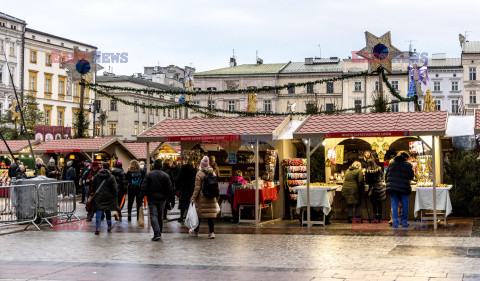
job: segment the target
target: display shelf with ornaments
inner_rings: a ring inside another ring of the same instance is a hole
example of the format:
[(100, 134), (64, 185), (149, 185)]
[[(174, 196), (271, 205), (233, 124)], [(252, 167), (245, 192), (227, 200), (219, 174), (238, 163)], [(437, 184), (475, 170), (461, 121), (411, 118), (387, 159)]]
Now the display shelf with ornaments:
[(425, 155), (421, 156), (417, 156), (415, 165), (414, 166), (414, 170), (416, 174), (416, 178), (418, 182), (433, 182), (433, 175), (432, 156), (430, 155)]

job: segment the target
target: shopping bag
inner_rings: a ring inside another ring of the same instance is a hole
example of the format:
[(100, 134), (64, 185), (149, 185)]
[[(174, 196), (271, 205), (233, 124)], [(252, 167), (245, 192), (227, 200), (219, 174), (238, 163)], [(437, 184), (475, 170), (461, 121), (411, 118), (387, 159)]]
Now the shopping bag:
[(199, 225), (199, 221), (195, 206), (195, 204), (193, 203), (191, 203), (188, 210), (186, 218), (184, 222), (185, 226), (188, 228), (193, 230), (194, 229)]
[(139, 210), (138, 226), (140, 228), (144, 228), (144, 213), (143, 206), (141, 206)]
[(216, 210), (217, 214), (220, 213), (221, 210), (219, 204), (218, 203), (214, 203), (216, 204)]
[(225, 201), (222, 202), (221, 207), (221, 216), (224, 217), (232, 217), (232, 208), (230, 202), (229, 202), (225, 200)]

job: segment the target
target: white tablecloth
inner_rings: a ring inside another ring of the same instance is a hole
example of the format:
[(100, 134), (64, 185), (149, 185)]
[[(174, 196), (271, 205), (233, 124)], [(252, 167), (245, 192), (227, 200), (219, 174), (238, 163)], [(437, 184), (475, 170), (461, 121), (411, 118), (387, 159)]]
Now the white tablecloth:
[[(416, 187), (416, 192), (414, 212), (416, 218), (421, 210), (433, 210), (433, 187)], [(441, 210), (445, 212), (448, 217), (452, 212), (452, 207), (450, 198), (449, 193), (450, 187), (436, 187), (436, 200), (437, 210)]]
[[(310, 206), (314, 208), (323, 208), (324, 215), (328, 215), (331, 209), (331, 204), (333, 203), (335, 192), (336, 186), (329, 187), (310, 187)], [(297, 191), (298, 195), (297, 202), (297, 212), (299, 213), (302, 207), (307, 207), (307, 186), (298, 186), (293, 188), (293, 189)]]

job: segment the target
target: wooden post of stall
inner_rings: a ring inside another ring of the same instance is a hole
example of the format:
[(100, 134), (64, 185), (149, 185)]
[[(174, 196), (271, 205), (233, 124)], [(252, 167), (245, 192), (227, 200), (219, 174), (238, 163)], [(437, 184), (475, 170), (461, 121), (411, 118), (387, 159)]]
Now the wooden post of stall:
[(150, 151), (149, 153), (150, 149), (149, 150), (150, 146), (150, 142), (146, 142), (146, 153), (147, 157), (146, 158), (147, 172), (150, 172), (151, 167), (150, 162)]
[(437, 230), (438, 225), (437, 224), (437, 209), (436, 200), (437, 202), (436, 193), (437, 180), (436, 177), (436, 160), (437, 162), (436, 155), (436, 140), (435, 136), (432, 136), (432, 157), (433, 177), (433, 214), (434, 226), (434, 230)]
[(259, 222), (259, 218), (261, 214), (259, 211), (259, 162), (259, 141), (257, 138), (255, 148), (255, 197), (255, 226), (258, 227)]
[(306, 189), (307, 195), (307, 227), (310, 228), (311, 226), (311, 221), (310, 194), (310, 177), (311, 173), (310, 169), (311, 155), (310, 143), (311, 139), (309, 137), (306, 141), (307, 157), (307, 191)]

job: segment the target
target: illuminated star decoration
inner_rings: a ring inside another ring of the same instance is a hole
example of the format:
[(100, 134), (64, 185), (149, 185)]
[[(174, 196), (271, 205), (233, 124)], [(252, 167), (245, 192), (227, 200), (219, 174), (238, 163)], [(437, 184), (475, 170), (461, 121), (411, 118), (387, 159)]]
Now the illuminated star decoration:
[(369, 73), (376, 71), (380, 68), (385, 69), (388, 73), (392, 73), (392, 59), (396, 56), (401, 53), (396, 47), (392, 46), (391, 41), (391, 36), (389, 31), (380, 37), (374, 35), (367, 31), (365, 32), (366, 42), (366, 47), (361, 50), (357, 53), (359, 56), (363, 57), (369, 61)]
[(94, 82), (91, 78), (96, 71), (103, 69), (100, 65), (96, 63), (97, 56), (96, 51), (88, 52), (83, 52), (78, 49), (78, 47), (74, 47), (74, 52), (69, 60), (62, 63), (64, 67), (66, 67), (72, 79), (72, 82), (76, 82), (81, 80), (83, 75), (87, 76), (83, 78), (89, 82)]

